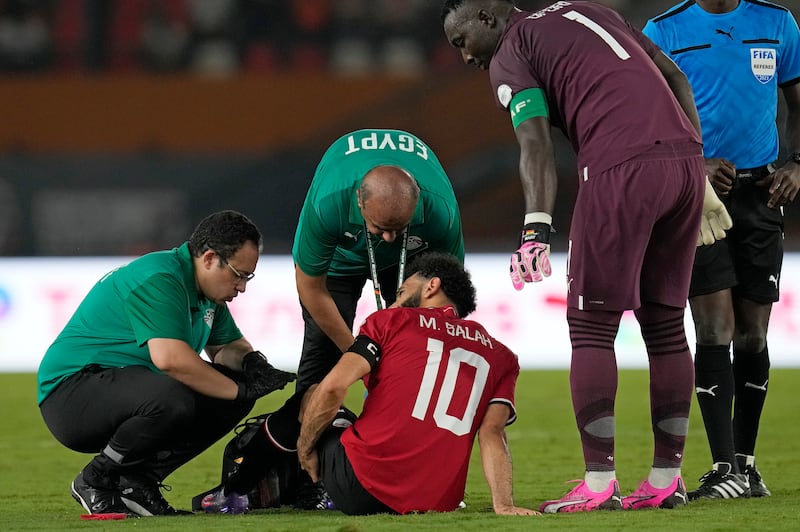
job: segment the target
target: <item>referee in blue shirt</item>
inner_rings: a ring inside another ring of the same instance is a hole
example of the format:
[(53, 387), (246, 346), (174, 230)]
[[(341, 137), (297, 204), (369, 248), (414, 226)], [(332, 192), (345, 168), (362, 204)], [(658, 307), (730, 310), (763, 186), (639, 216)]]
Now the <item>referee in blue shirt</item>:
[[(733, 217), (734, 225), (727, 238), (697, 249), (689, 298), (697, 339), (695, 362), (696, 391), (713, 459), (713, 469), (700, 478), (701, 486), (688, 494), (690, 499), (770, 496), (755, 463), (755, 443), (769, 381), (769, 359), (766, 337), (772, 304), (778, 300), (783, 250), (783, 207), (795, 199), (800, 181), (800, 31), (788, 8), (760, 0), (690, 0), (681, 3), (649, 21), (643, 31), (686, 73), (693, 90), (702, 128), (707, 177)], [(779, 87), (782, 91), (788, 106), (786, 141), (791, 155), (785, 160), (778, 160), (779, 136), (776, 124)], [(733, 343), (733, 360), (729, 349)]]

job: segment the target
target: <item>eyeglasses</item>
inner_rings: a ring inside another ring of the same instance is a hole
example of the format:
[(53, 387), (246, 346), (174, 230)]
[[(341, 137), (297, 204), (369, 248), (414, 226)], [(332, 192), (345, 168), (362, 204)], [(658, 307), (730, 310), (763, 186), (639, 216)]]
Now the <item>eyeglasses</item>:
[(220, 257), (220, 260), (226, 265), (227, 265), (234, 274), (237, 277), (238, 281), (245, 282), (245, 283), (250, 281), (254, 278), (255, 274), (254, 272), (244, 274), (240, 272), (234, 267), (229, 263), (227, 259)]

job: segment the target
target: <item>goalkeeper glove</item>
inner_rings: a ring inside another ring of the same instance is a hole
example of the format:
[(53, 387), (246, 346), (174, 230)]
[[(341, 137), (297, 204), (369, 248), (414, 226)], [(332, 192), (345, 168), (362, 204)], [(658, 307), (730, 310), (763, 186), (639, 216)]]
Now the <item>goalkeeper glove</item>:
[(510, 264), (510, 275), (513, 286), (517, 291), (522, 290), (526, 282), (538, 282), (551, 275), (551, 266), (549, 258), (551, 225), (547, 223), (529, 223), (524, 226), (520, 248), (512, 254)]
[(697, 246), (714, 244), (713, 243), (726, 237), (725, 230), (730, 229), (733, 223), (731, 218), (723, 203), (720, 201), (709, 180), (706, 178), (705, 194), (703, 203), (700, 230), (697, 242)]
[(290, 382), (296, 380), (296, 374), (274, 368), (258, 350), (247, 354), (242, 358), (243, 378), (238, 383), (239, 388), (236, 400), (243, 401), (252, 401), (277, 390), (282, 389)]

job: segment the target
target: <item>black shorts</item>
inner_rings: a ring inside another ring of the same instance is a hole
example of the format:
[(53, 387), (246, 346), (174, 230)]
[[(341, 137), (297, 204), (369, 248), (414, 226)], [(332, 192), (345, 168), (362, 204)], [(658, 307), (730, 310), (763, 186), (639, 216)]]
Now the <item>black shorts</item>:
[(317, 445), (320, 464), (320, 475), (326, 489), (337, 509), (348, 515), (365, 515), (381, 513), (397, 513), (371, 495), (361, 484), (355, 474), (340, 439), (343, 429), (329, 429), (322, 436)]
[(698, 247), (696, 252), (689, 297), (704, 295), (732, 287), (735, 296), (761, 303), (773, 303), (779, 300), (779, 286), (783, 255), (783, 234), (784, 226), (782, 209), (773, 209), (766, 207), (769, 196), (768, 188), (755, 186), (752, 182), (735, 182), (730, 194), (723, 200), (733, 220), (733, 225), (726, 238), (711, 245)]
[[(301, 302), (304, 325), (304, 335), (302, 351), (298, 369), (296, 390), (300, 391), (320, 382), (338, 361), (342, 353), (333, 341), (321, 330)], [(328, 276), (326, 286), (346, 324), (352, 330), (358, 303), (367, 280), (367, 276)], [(379, 272), (379, 280), (384, 301), (386, 306), (392, 305), (396, 297), (398, 268), (395, 266)], [(374, 310), (378, 305), (373, 301), (368, 302)]]

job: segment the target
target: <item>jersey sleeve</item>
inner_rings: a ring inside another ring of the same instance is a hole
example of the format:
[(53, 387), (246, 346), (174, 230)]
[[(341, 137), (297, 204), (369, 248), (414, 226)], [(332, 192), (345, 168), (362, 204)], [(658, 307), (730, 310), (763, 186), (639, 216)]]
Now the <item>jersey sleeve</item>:
[(515, 391), (516, 383), (520, 370), (517, 356), (506, 347), (498, 342), (501, 347), (500, 355), (497, 359), (502, 362), (496, 368), (499, 374), (498, 381), (489, 403), (498, 403), (507, 405), (510, 409), (510, 413), (506, 424), (509, 425), (516, 421), (517, 416), (515, 404)]
[(217, 305), (215, 311), (214, 321), (207, 344), (212, 346), (225, 345), (237, 340), (243, 337), (243, 335), (237, 326), (227, 306), (228, 305)]
[(782, 47), (778, 69), (778, 83), (780, 87), (784, 87), (792, 85), (800, 81), (800, 32), (798, 29), (797, 23), (791, 12), (787, 10), (785, 14), (784, 30), (782, 40)]
[(320, 206), (316, 206), (307, 201), (302, 210), (293, 248), (293, 259), (296, 265), (306, 274), (312, 276), (320, 276), (325, 274), (328, 270), (338, 244), (337, 233), (331, 230), (331, 224), (338, 224), (344, 215), (334, 212), (323, 212)]
[(519, 91), (530, 88), (543, 88), (540, 80), (536, 74), (529, 58), (530, 56), (525, 44), (526, 40), (520, 28), (521, 24), (512, 29), (515, 33), (506, 37), (492, 60), (490, 71), (490, 79), (496, 103), (499, 108), (508, 110), (511, 99)]
[(167, 275), (154, 275), (130, 292), (124, 303), (127, 314), (138, 345), (143, 347), (151, 338), (167, 338), (181, 340), (192, 345), (190, 315), (188, 307), (188, 296), (182, 283), (177, 279)]

